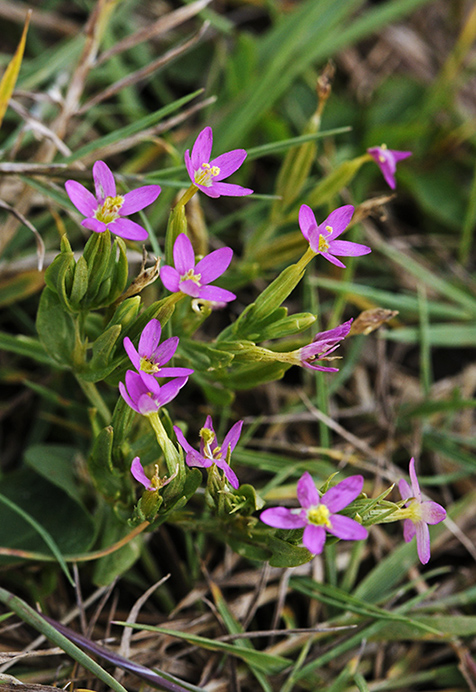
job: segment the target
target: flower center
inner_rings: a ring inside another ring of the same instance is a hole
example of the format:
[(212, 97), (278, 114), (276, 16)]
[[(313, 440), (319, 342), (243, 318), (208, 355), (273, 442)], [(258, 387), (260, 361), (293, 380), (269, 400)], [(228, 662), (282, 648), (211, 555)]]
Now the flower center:
[(109, 196), (105, 198), (103, 205), (96, 210), (94, 215), (96, 219), (106, 224), (110, 223), (120, 216), (119, 212), (124, 202), (124, 197), (119, 195), (114, 197)]
[(422, 520), (421, 504), (417, 499), (412, 499), (406, 509), (406, 511), (409, 519), (414, 522), (418, 522)]
[(201, 274), (195, 274), (194, 270), (190, 269), (185, 274), (180, 277), (180, 282), (190, 280), (194, 282), (197, 286), (201, 286)]
[[(379, 153), (379, 154), (378, 158), (381, 163), (385, 163), (386, 162), (386, 158), (385, 153)], [(383, 144), (379, 147), (382, 152), (386, 152), (387, 148), (387, 144)]]
[(322, 526), (331, 527), (331, 523), (329, 519), (330, 515), (330, 512), (326, 505), (320, 504), (319, 506), (313, 507), (307, 511), (307, 518), (310, 523), (315, 525)]
[(209, 163), (202, 163), (199, 169), (195, 171), (194, 178), (196, 184), (209, 187), (213, 184), (213, 178), (220, 174), (220, 168), (216, 166), (211, 167)]
[(146, 373), (154, 374), (160, 371), (160, 365), (152, 361), (145, 357), (140, 358), (140, 370)]
[(330, 246), (326, 239), (323, 235), (319, 235), (318, 251), (321, 252), (326, 252), (329, 248)]

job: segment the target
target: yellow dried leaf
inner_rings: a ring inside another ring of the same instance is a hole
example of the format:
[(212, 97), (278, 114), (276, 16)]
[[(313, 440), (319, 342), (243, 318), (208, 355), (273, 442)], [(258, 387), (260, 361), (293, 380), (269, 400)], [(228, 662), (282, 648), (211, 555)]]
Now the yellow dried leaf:
[(16, 51), (12, 59), (8, 65), (0, 82), (0, 127), (5, 113), (16, 83), (23, 57), (27, 32), (32, 11), (30, 9), (27, 14), (24, 27), (20, 41)]

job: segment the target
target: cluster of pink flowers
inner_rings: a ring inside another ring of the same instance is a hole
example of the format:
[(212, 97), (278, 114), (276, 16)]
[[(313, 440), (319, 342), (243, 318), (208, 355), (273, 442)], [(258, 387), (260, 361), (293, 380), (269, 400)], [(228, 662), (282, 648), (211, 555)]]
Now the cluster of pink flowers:
[[(261, 512), (261, 521), (276, 529), (303, 529), (302, 543), (313, 554), (321, 554), (328, 533), (343, 540), (361, 540), (367, 538), (369, 532), (358, 520), (340, 513), (361, 494), (364, 480), (360, 475), (351, 476), (320, 494), (310, 474), (305, 472), (297, 483), (298, 508), (273, 507)], [(139, 414), (151, 415), (173, 400), (193, 372), (191, 368), (167, 366), (176, 353), (179, 339), (173, 336), (160, 343), (161, 327), (159, 320), (153, 319), (143, 329), (136, 348), (130, 338), (124, 338), (124, 347), (135, 369), (126, 371), (125, 382), (119, 384), (120, 393), (128, 405)], [(65, 187), (72, 203), (85, 218), (81, 226), (98, 233), (108, 230), (127, 240), (144, 241), (149, 235), (144, 228), (127, 217), (153, 203), (162, 191), (158, 185), (147, 185), (122, 195), (117, 193), (114, 175), (102, 160), (93, 165), (95, 195), (77, 181), (67, 180)], [(192, 243), (184, 232), (176, 238), (173, 250), (174, 266), (161, 267), (160, 277), (167, 290), (222, 305), (237, 298), (231, 291), (210, 285), (226, 271), (234, 255), (230, 247), (219, 248), (196, 262)], [(241, 167), (247, 155), (244, 149), (236, 149), (211, 159), (213, 139), (212, 128), (206, 127), (198, 136), (191, 151), (185, 152), (185, 165), (191, 181), (191, 194), (199, 190), (209, 197), (250, 195), (253, 190), (222, 181)], [(322, 256), (337, 267), (346, 268), (340, 257), (355, 257), (369, 254), (372, 250), (365, 245), (339, 239), (350, 223), (354, 212), (353, 205), (345, 205), (336, 209), (319, 225), (311, 208), (304, 203), (299, 210), (299, 226), (313, 253)], [(216, 466), (233, 489), (239, 488), (239, 480), (230, 465), (231, 455), (239, 440), (243, 421), (235, 423), (224, 438), (222, 446), (218, 445), (212, 419), (208, 416), (200, 433), (199, 451), (190, 445), (179, 427), (174, 426), (175, 437), (184, 451), (187, 466), (207, 469)], [(422, 498), (413, 457), (409, 468), (411, 485), (400, 479), (399, 488), (405, 506), (404, 539), (408, 542), (416, 536), (418, 556), (424, 565), (430, 558), (429, 524), (437, 524), (445, 519), (446, 511), (439, 504)], [(327, 360), (349, 333), (352, 319), (335, 328), (316, 334), (312, 342), (299, 350), (297, 362), (307, 369), (336, 372), (337, 368), (321, 366), (318, 361)], [(376, 162), (389, 186), (394, 189), (397, 162), (411, 156), (411, 152), (393, 150), (383, 146), (368, 148), (368, 153)], [(135, 457), (131, 466), (131, 475), (149, 491), (157, 491), (175, 476), (160, 480), (157, 467), (152, 480), (145, 473), (139, 458)]]

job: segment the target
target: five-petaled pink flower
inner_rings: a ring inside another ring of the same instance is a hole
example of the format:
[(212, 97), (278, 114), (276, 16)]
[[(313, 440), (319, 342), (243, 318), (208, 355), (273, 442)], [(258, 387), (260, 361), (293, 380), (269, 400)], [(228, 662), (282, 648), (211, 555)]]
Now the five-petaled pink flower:
[(144, 328), (141, 334), (137, 351), (129, 337), (125, 337), (124, 342), (124, 347), (132, 363), (139, 373), (148, 373), (158, 377), (178, 377), (189, 376), (194, 372), (193, 369), (180, 367), (163, 367), (174, 355), (179, 342), (179, 337), (171, 337), (167, 339), (159, 345), (161, 334), (161, 323), (156, 319), (151, 319)]
[(233, 173), (241, 166), (247, 155), (246, 150), (238, 149), (225, 153), (210, 161), (213, 140), (212, 127), (206, 127), (198, 136), (193, 146), (191, 156), (188, 149), (185, 154), (185, 163), (192, 183), (208, 196), (216, 198), (222, 195), (231, 196), (241, 196), (252, 194), (253, 190), (234, 184), (220, 182)]
[(231, 455), (240, 437), (243, 421), (239, 421), (233, 425), (225, 437), (222, 445), (218, 446), (211, 416), (207, 416), (204, 427), (200, 431), (200, 452), (196, 451), (186, 440), (180, 428), (173, 426), (179, 443), (186, 453), (186, 463), (190, 466), (195, 466), (203, 468), (209, 468), (214, 464), (223, 471), (231, 486), (236, 489), (240, 486), (236, 475), (230, 466), (230, 461)]
[(395, 175), (397, 162), (407, 158), (412, 155), (412, 152), (406, 151), (401, 151), (388, 149), (384, 143), (380, 146), (374, 147), (367, 149), (367, 151), (375, 161), (379, 167), (387, 183), (391, 189), (395, 189), (396, 187)]
[(299, 212), (299, 223), (301, 231), (310, 245), (311, 250), (317, 254), (321, 253), (328, 260), (336, 266), (345, 268), (344, 264), (334, 256), (358, 256), (370, 253), (371, 249), (364, 245), (348, 241), (337, 240), (349, 224), (355, 208), (351, 205), (343, 206), (335, 210), (318, 226), (314, 213), (308, 205), (302, 205)]
[(417, 548), (418, 555), (422, 564), (428, 563), (430, 556), (430, 538), (428, 524), (433, 525), (443, 521), (446, 517), (446, 510), (440, 505), (433, 501), (423, 501), (415, 469), (415, 461), (412, 456), (409, 466), (409, 471), (411, 482), (411, 487), (405, 479), (399, 480), (399, 488), (402, 499), (406, 500), (405, 505), (411, 517), (404, 519), (404, 540), (409, 543), (416, 534)]
[(157, 185), (144, 186), (123, 195), (118, 195), (113, 174), (107, 165), (102, 161), (96, 161), (93, 167), (93, 176), (95, 185), (96, 197), (80, 183), (73, 180), (66, 181), (65, 186), (67, 193), (75, 207), (86, 217), (82, 224), (85, 228), (99, 233), (109, 230), (122, 238), (139, 241), (143, 241), (148, 237), (148, 233), (142, 226), (124, 217), (141, 210), (155, 201), (162, 189)]
[(348, 334), (353, 320), (351, 319), (346, 322), (332, 329), (322, 332), (316, 334), (312, 343), (302, 347), (299, 351), (302, 366), (309, 369), (327, 372), (338, 372), (338, 368), (329, 367), (325, 367), (316, 363), (316, 361), (323, 360), (332, 360), (328, 355), (339, 347), (340, 343)]
[(195, 266), (195, 256), (191, 241), (183, 232), (176, 239), (173, 250), (175, 268), (166, 265), (161, 268), (160, 277), (165, 287), (172, 292), (182, 292), (192, 297), (215, 302), (229, 302), (236, 298), (235, 294), (225, 289), (207, 285), (226, 271), (232, 259), (233, 251), (228, 247), (218, 249), (203, 258)]
[(288, 529), (304, 528), (303, 539), (304, 546), (313, 554), (320, 554), (323, 550), (326, 538), (326, 531), (341, 539), (350, 540), (358, 540), (365, 539), (368, 535), (368, 530), (352, 518), (336, 514), (354, 500), (361, 493), (363, 486), (363, 477), (359, 475), (349, 477), (328, 490), (321, 497), (309, 473), (305, 472), (298, 482), (297, 487), (297, 496), (301, 507), (296, 509), (277, 507), (264, 510), (259, 517), (265, 523), (275, 528)]
[(159, 385), (153, 375), (144, 372), (140, 374), (127, 370), (125, 377), (126, 383), (119, 382), (119, 389), (122, 396), (126, 403), (135, 411), (143, 415), (148, 415), (156, 412), (163, 406), (175, 398), (181, 388), (187, 383), (188, 377), (177, 377), (163, 385)]

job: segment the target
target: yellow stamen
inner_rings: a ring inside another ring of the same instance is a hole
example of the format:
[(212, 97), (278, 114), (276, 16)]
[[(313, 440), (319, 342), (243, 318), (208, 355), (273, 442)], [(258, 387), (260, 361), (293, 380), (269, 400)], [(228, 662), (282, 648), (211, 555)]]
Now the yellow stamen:
[(215, 177), (220, 173), (220, 168), (216, 166), (211, 167), (209, 163), (203, 163), (197, 171), (195, 171), (194, 179), (196, 184), (209, 187), (212, 185), (213, 179)]
[(330, 512), (326, 505), (321, 504), (316, 507), (311, 508), (307, 512), (307, 518), (310, 523), (315, 525), (322, 526), (331, 527), (330, 516)]
[(325, 252), (329, 249), (330, 245), (329, 244), (323, 235), (319, 235), (318, 251), (321, 252)]
[(189, 269), (187, 273), (180, 277), (180, 281), (192, 280), (190, 281), (192, 281), (199, 286), (202, 284), (200, 284), (201, 278), (201, 274), (195, 274), (193, 269)]
[(152, 374), (155, 373), (159, 372), (160, 368), (160, 366), (152, 361), (144, 357), (143, 356), (140, 360), (140, 370), (144, 372)]
[(332, 226), (328, 225), (325, 228), (325, 229), (329, 234), (330, 235), (332, 234), (334, 230)]
[(118, 195), (114, 197), (106, 197), (102, 206), (96, 210), (94, 215), (96, 219), (106, 224), (110, 223), (120, 216), (119, 212), (124, 202), (124, 197)]

